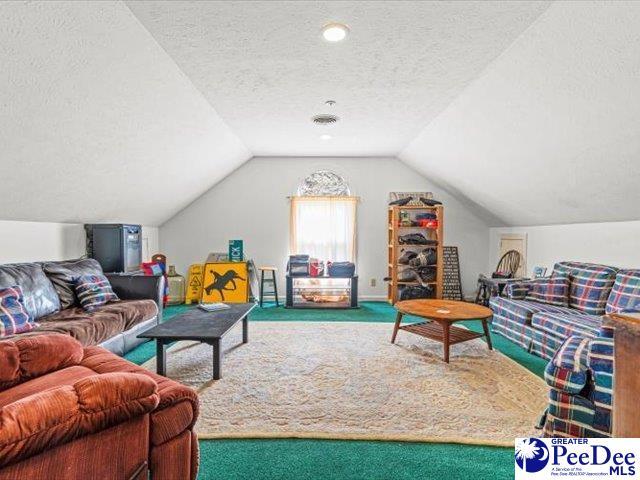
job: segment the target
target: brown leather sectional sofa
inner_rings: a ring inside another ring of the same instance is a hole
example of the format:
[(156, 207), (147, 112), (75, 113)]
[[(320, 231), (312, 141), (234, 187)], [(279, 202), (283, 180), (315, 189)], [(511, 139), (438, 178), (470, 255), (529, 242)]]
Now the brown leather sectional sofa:
[(99, 308), (94, 313), (87, 313), (78, 304), (69, 283), (73, 277), (85, 274), (103, 273), (99, 263), (91, 258), (64, 261), (11, 264), (0, 265), (0, 288), (18, 285), (23, 289), (25, 306), (30, 315), (39, 325), (35, 330), (19, 335), (38, 335), (44, 333), (61, 333), (70, 335), (86, 346), (99, 345), (119, 355), (123, 354), (141, 344), (145, 340), (136, 338), (138, 334), (158, 323), (162, 316), (162, 298), (164, 286), (164, 277), (118, 274), (106, 274), (114, 291), (122, 301), (108, 304)]
[(64, 262), (32, 263), (0, 265), (0, 287), (19, 285), (23, 290), (26, 309), (39, 326), (33, 331), (0, 339), (0, 480), (31, 479), (137, 479), (170, 480), (195, 479), (198, 467), (198, 444), (193, 429), (198, 413), (198, 399), (194, 390), (117, 357), (144, 341), (137, 338), (138, 333), (158, 323), (162, 314), (163, 278), (128, 275), (107, 275), (121, 301), (107, 304), (91, 314), (79, 307), (69, 286), (69, 277), (102, 270), (91, 258)]
[(85, 347), (68, 335), (48, 334), (32, 336), (19, 336), (13, 339), (0, 341), (0, 480), (31, 479), (139, 479), (168, 480), (195, 479), (198, 467), (198, 443), (192, 429), (198, 415), (198, 400), (195, 391), (137, 366), (100, 347)]

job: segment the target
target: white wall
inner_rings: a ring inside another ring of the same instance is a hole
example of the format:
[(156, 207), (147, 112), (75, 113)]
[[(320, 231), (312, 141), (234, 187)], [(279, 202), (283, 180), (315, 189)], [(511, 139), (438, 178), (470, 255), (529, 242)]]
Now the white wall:
[[(257, 157), (242, 166), (174, 217), (160, 227), (161, 250), (167, 255), (169, 264), (175, 264), (180, 273), (185, 274), (190, 263), (203, 262), (209, 252), (219, 251), (226, 252), (229, 239), (243, 239), (246, 256), (254, 259), (257, 264), (273, 265), (279, 268), (280, 277), (279, 282), (280, 290), (284, 295), (284, 273), (289, 247), (289, 203), (286, 196), (293, 195), (303, 178), (318, 169), (330, 169), (344, 176), (351, 188), (352, 194), (362, 197), (358, 207), (358, 248), (357, 268), (360, 278), (360, 293), (363, 298), (385, 298), (387, 285), (381, 280), (387, 275), (387, 236), (386, 209), (389, 191), (431, 191), (445, 204), (445, 244), (460, 246), (461, 266), (465, 293), (470, 294), (473, 290), (478, 273), (485, 270), (488, 247), (488, 226), (457, 200), (432, 184), (425, 178), (395, 158), (371, 158)], [(369, 283), (371, 278), (376, 278), (377, 286), (372, 288)]]
[(525, 227), (490, 228), (490, 259), (486, 271), (493, 271), (499, 258), (500, 235), (506, 233), (527, 234), (527, 272), (529, 276), (534, 266), (547, 266), (549, 275), (555, 262), (572, 260), (589, 262), (627, 268), (640, 268), (640, 221), (631, 221), (627, 222), (591, 223)]
[[(82, 224), (9, 221), (0, 221), (0, 264), (8, 263), (71, 259), (85, 255), (85, 232)], [(143, 226), (143, 258), (147, 259), (153, 254), (159, 252), (158, 228)]]

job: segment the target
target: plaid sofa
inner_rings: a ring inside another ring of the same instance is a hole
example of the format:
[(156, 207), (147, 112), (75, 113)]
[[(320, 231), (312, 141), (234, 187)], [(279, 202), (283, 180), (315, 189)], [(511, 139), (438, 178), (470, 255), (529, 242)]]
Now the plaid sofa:
[(559, 262), (554, 266), (552, 277), (569, 276), (569, 290), (566, 306), (546, 303), (525, 299), (531, 287), (531, 282), (514, 283), (506, 286), (502, 297), (493, 297), (490, 301), (490, 306), (493, 312), (492, 330), (518, 344), (532, 353), (550, 360), (566, 339), (572, 336), (591, 338), (599, 337), (603, 316), (607, 313), (640, 310), (640, 270), (620, 270), (608, 266), (577, 262)]
[(591, 338), (572, 336), (563, 343), (547, 366), (545, 372), (545, 380), (550, 385), (549, 403), (544, 424), (544, 435), (548, 437), (606, 437), (611, 435), (612, 399), (614, 360), (613, 330), (604, 324), (597, 337)]
[(569, 276), (567, 306), (538, 302), (526, 299), (531, 286), (526, 282), (507, 286), (502, 297), (495, 297), (489, 302), (493, 312), (492, 329), (537, 355), (550, 360), (545, 371), (545, 379), (550, 387), (549, 402), (544, 421), (544, 435), (555, 437), (606, 437), (611, 435), (612, 390), (614, 374), (614, 350), (613, 329), (607, 324), (606, 314), (640, 311), (640, 270), (621, 269), (600, 265), (575, 262), (560, 262), (554, 266), (552, 277)]

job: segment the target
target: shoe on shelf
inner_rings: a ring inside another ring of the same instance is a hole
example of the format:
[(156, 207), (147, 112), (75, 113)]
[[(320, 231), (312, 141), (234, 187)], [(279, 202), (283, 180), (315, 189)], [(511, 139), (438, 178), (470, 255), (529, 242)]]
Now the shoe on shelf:
[(412, 197), (408, 197), (406, 198), (402, 198), (389, 202), (389, 206), (404, 206), (408, 204), (412, 199)]
[(409, 264), (412, 259), (416, 258), (418, 254), (416, 252), (402, 249), (402, 254), (398, 259), (398, 263), (405, 265)]
[(433, 199), (429, 199), (422, 197), (421, 196), (419, 200), (426, 206), (431, 206), (442, 205), (442, 202)]

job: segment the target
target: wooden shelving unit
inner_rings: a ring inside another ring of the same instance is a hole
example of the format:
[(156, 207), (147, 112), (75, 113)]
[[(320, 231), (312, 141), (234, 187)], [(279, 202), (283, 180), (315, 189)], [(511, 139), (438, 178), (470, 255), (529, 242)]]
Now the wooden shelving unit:
[[(419, 281), (407, 282), (401, 282), (397, 280), (399, 271), (407, 266), (397, 263), (403, 249), (419, 252), (426, 248), (435, 248), (437, 256), (436, 271), (436, 280), (428, 283), (434, 286), (434, 298), (441, 299), (443, 291), (443, 283), (444, 263), (443, 246), (444, 238), (443, 231), (444, 219), (442, 206), (429, 207), (425, 206), (389, 206), (388, 211), (388, 277), (391, 279), (388, 284), (388, 301), (394, 305), (399, 299), (399, 290), (406, 285), (420, 285)], [(400, 225), (401, 212), (407, 212), (413, 220), (417, 214), (424, 212), (435, 213), (437, 218), (438, 224), (437, 228), (432, 228), (417, 226), (408, 226)], [(437, 245), (413, 245), (401, 244), (397, 241), (399, 236), (409, 233), (421, 233), (428, 239), (437, 241)]]

